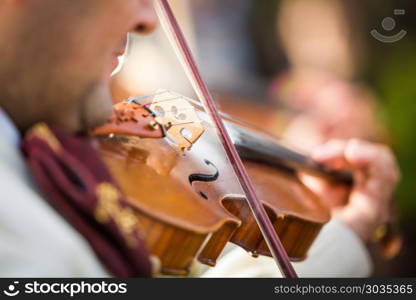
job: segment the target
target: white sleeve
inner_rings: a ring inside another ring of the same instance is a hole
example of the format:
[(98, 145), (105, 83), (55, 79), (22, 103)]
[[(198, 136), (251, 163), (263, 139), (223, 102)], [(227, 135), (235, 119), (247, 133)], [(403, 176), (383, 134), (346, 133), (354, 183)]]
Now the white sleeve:
[(21, 176), (17, 177), (11, 172), (6, 172), (0, 165), (0, 277), (108, 277), (109, 275), (98, 260), (86, 241), (82, 238), (83, 237), (62, 219), (26, 182), (22, 181)]
[[(334, 218), (324, 227), (311, 248), (307, 260), (292, 264), (297, 272), (299, 277), (366, 277), (370, 275), (372, 270), (372, 263), (369, 254), (360, 239), (346, 225)], [(241, 248), (235, 246), (219, 260), (216, 267), (209, 269), (202, 274), (202, 277), (282, 277), (282, 276), (272, 258), (263, 256), (256, 258), (251, 257)]]

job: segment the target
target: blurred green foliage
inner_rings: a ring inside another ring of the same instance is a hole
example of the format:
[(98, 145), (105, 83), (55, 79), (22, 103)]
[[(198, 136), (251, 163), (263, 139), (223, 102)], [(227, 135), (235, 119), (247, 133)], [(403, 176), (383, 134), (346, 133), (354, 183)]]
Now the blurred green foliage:
[(404, 220), (410, 221), (416, 213), (416, 50), (415, 44), (410, 37), (395, 44), (389, 45), (389, 54), (381, 53), (377, 55), (374, 78), (374, 85), (381, 99), (381, 105), (382, 117), (389, 130), (392, 146), (398, 158), (402, 174), (402, 179), (396, 194), (400, 214)]

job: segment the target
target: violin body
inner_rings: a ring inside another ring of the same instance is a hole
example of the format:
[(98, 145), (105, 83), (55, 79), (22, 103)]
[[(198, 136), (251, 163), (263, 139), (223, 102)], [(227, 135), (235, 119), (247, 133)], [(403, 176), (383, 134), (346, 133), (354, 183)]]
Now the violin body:
[(182, 172), (192, 173), (197, 172), (210, 172), (202, 161), (198, 164), (193, 162), (182, 156), (163, 139), (143, 139), (136, 137), (128, 137), (121, 141), (117, 138), (98, 138), (99, 149), (103, 159), (127, 196), (128, 200), (136, 210), (140, 225), (140, 230), (150, 252), (161, 261), (162, 272), (166, 274), (185, 275), (201, 247), (211, 234), (224, 226), (237, 227), (240, 223), (237, 219), (220, 208), (212, 205), (195, 192)]
[[(226, 154), (216, 133), (207, 122), (203, 112), (198, 112), (205, 131), (189, 150), (181, 151), (167, 138), (153, 129), (151, 134), (137, 134), (116, 130), (132, 120), (124, 116), (129, 115), (124, 108), (123, 118), (118, 118), (118, 125), (113, 118), (110, 127), (99, 129), (93, 134), (97, 135), (97, 146), (104, 161), (123, 190), (128, 200), (136, 210), (141, 232), (150, 252), (159, 259), (162, 273), (176, 275), (186, 275), (195, 258), (207, 265), (214, 266), (218, 257), (228, 242), (232, 242), (242, 247), (254, 256), (271, 254), (246, 201), (245, 195), (227, 158)], [(244, 163), (265, 209), (291, 260), (296, 261), (304, 259), (308, 250), (322, 227), (329, 219), (329, 209), (321, 203), (320, 199), (304, 186), (292, 169), (256, 161), (248, 158)], [(241, 130), (248, 130), (234, 123), (232, 127)], [(140, 124), (151, 123), (147, 120), (140, 120)], [(140, 116), (146, 116), (142, 110)], [(145, 129), (151, 127), (141, 126)]]

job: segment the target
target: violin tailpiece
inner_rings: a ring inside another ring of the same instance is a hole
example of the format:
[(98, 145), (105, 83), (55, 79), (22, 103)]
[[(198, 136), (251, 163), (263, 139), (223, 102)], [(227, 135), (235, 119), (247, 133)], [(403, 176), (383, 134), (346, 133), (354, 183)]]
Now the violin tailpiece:
[(190, 102), (191, 100), (186, 98), (180, 94), (165, 90), (159, 90), (155, 94), (131, 99), (118, 103), (113, 106), (113, 114), (107, 123), (91, 131), (91, 135), (120, 135), (135, 136), (143, 138), (161, 138), (166, 136), (174, 142), (179, 151), (190, 150), (204, 132), (205, 130), (196, 112), (194, 107)]
[(165, 136), (163, 129), (155, 120), (153, 115), (144, 107), (133, 102), (127, 102), (116, 103), (113, 107), (113, 112), (111, 118), (103, 125), (91, 131), (91, 135), (118, 135), (135, 136), (143, 138), (161, 138)]

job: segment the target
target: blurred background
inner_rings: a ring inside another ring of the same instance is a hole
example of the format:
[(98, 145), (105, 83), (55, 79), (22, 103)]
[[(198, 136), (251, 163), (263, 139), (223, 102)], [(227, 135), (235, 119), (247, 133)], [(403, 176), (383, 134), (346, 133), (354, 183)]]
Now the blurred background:
[[(416, 2), (410, 0), (174, 0), (172, 5), (196, 56), (203, 75), (222, 110), (259, 126), (282, 139), (300, 151), (307, 153), (312, 147), (333, 138), (350, 138), (355, 137), (389, 144), (397, 154), (402, 172), (402, 179), (396, 194), (398, 214), (404, 238), (404, 248), (397, 257), (387, 262), (374, 255), (376, 263), (374, 277), (395, 276), (416, 276), (416, 114)], [(161, 28), (152, 35), (143, 37), (131, 36), (124, 66), (114, 78), (114, 99), (121, 99), (155, 92), (159, 88), (170, 89), (191, 97), (195, 96), (163, 32)]]

